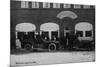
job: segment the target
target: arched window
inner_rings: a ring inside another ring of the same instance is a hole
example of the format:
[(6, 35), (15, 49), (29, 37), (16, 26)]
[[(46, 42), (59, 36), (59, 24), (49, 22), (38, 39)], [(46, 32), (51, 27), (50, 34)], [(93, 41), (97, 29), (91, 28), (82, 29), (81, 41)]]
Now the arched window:
[(76, 19), (78, 17), (74, 12), (70, 11), (64, 11), (60, 12), (57, 16), (57, 18), (62, 19), (65, 17), (70, 17), (68, 18)]
[(41, 34), (42, 36), (44, 32), (45, 35), (44, 36), (48, 35), (46, 36), (49, 37), (49, 39), (52, 39), (56, 37), (58, 38), (59, 36), (59, 25), (55, 23), (49, 22), (47, 23), (41, 24), (40, 28)]

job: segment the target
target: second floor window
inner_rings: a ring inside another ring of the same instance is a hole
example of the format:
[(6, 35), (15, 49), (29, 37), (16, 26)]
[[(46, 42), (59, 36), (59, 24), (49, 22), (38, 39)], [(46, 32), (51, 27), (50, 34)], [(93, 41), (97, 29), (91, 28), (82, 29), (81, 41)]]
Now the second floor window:
[(76, 4), (75, 3), (74, 8), (81, 8), (81, 5)]
[(29, 8), (29, 2), (27, 1), (21, 1), (21, 8)]
[(60, 8), (60, 4), (58, 3), (53, 3), (53, 8)]
[(90, 5), (83, 5), (83, 8), (90, 8)]
[(64, 4), (63, 7), (66, 8), (71, 8), (71, 5), (69, 4)]
[(44, 2), (43, 4), (43, 8), (50, 8), (50, 3), (48, 3)]
[(32, 8), (39, 8), (39, 2), (32, 2)]

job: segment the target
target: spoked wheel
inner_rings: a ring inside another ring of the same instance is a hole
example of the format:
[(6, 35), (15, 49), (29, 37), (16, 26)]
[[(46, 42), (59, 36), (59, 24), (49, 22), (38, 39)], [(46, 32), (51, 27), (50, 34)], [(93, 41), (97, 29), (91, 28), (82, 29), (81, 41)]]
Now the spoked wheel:
[(32, 49), (32, 44), (28, 43), (26, 43), (24, 47), (26, 50), (31, 51)]
[(56, 44), (54, 43), (50, 43), (48, 47), (49, 51), (56, 51)]

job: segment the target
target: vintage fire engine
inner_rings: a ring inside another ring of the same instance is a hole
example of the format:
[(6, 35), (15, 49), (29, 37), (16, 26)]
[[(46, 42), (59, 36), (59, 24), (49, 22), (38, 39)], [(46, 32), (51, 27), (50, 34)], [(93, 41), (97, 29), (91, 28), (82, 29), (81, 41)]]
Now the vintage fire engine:
[(33, 50), (31, 49), (35, 47), (35, 45), (36, 37), (35, 39), (36, 26), (34, 24), (30, 23), (19, 23), (21, 24), (17, 24), (16, 27), (16, 46), (27, 50)]
[(55, 23), (51, 22), (47, 22), (49, 23), (45, 23), (41, 24), (40, 29), (40, 34), (45, 46), (45, 48), (46, 48), (50, 51), (56, 51), (59, 47), (59, 36), (60, 38), (59, 33), (59, 25)]
[(94, 48), (94, 46), (92, 45), (94, 45), (93, 32), (93, 25), (87, 22), (79, 22), (81, 23), (77, 23), (75, 26), (75, 33), (78, 38), (79, 42), (79, 43), (78, 47), (82, 48), (80, 47), (84, 48), (88, 48), (86, 49), (90, 48)]

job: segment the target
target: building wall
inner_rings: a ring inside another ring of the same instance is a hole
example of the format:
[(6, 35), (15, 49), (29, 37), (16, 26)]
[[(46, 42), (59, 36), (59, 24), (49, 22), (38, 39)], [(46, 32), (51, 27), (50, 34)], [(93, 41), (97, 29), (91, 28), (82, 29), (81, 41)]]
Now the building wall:
[[(29, 22), (35, 24), (37, 28), (37, 31), (39, 31), (40, 25), (51, 20), (60, 25), (60, 31), (62, 36), (64, 27), (68, 26), (70, 29), (74, 31), (74, 28), (75, 24), (80, 22), (81, 21), (89, 21), (89, 23), (93, 24), (94, 28), (94, 32), (95, 30), (95, 7), (94, 9), (92, 5), (91, 8), (85, 8), (87, 9), (83, 8), (73, 8), (73, 5), (71, 5), (71, 8), (63, 8), (62, 5), (64, 4), (61, 4), (61, 8), (52, 8), (52, 2), (50, 8), (41, 8), (43, 7), (37, 8), (31, 8), (30, 6), (32, 5), (30, 1), (29, 8), (21, 8), (21, 2), (19, 1), (11, 1), (11, 44), (15, 44), (15, 27), (17, 24), (25, 22)], [(78, 17), (77, 19), (73, 19), (73, 20), (69, 18), (65, 18), (65, 21), (61, 20), (60, 21), (57, 17), (56, 19), (57, 14), (58, 14), (62, 11), (71, 11), (75, 13)], [(39, 3), (41, 7), (42, 5), (41, 1), (40, 3)]]

